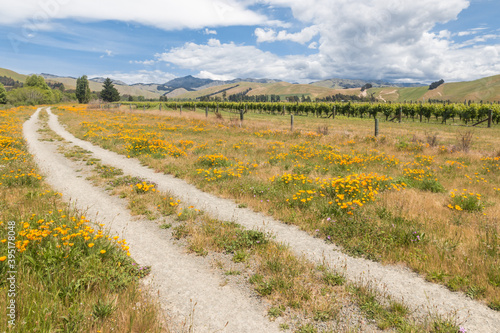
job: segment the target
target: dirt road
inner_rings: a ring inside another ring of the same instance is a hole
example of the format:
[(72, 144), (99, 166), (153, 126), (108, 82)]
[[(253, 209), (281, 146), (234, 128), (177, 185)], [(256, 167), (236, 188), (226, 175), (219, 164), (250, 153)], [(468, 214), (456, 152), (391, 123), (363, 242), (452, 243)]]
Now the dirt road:
[[(251, 210), (239, 208), (233, 201), (219, 198), (203, 192), (181, 180), (169, 175), (160, 174), (142, 165), (137, 161), (97, 147), (88, 142), (76, 138), (62, 127), (55, 116), (49, 111), (49, 126), (60, 136), (78, 146), (91, 152), (105, 164), (122, 169), (125, 174), (141, 177), (157, 184), (158, 190), (171, 192), (184, 202), (208, 213), (217, 219), (236, 222), (249, 229), (260, 228), (275, 234), (276, 241), (286, 243), (298, 255), (304, 255), (307, 259), (319, 263), (325, 262), (343, 272), (350, 281), (368, 281), (383, 294), (389, 295), (394, 299), (405, 303), (418, 314), (436, 313), (442, 316), (455, 316), (467, 332), (485, 332), (498, 333), (500, 325), (500, 314), (479, 303), (468, 298), (460, 293), (454, 293), (441, 286), (427, 282), (416, 274), (404, 268), (384, 265), (363, 259), (350, 257), (344, 254), (336, 247), (297, 229)], [(116, 215), (121, 217), (113, 221), (118, 230), (125, 230), (138, 240), (133, 247), (148, 261), (148, 253), (161, 256), (158, 247), (144, 240), (154, 235), (141, 235), (142, 229), (132, 225), (125, 213), (117, 208), (111, 215), (107, 214), (108, 208), (93, 200), (94, 194), (82, 180), (75, 179), (74, 171), (52, 151), (43, 144), (36, 140), (36, 120), (37, 112), (25, 127), (25, 134), (32, 151), (41, 167), (49, 170), (48, 181), (59, 191), (72, 197), (81, 205), (91, 207), (96, 214), (102, 209), (98, 216), (103, 217), (104, 211), (111, 221)], [(260, 325), (265, 325), (265, 319), (251, 305), (245, 305), (240, 311), (248, 311)], [(219, 313), (219, 318), (214, 325), (220, 327), (226, 319)], [(271, 332), (276, 328), (267, 322), (270, 328), (260, 332)], [(186, 290), (184, 297), (191, 297), (191, 291)], [(230, 292), (235, 298), (238, 294), (236, 290)], [(248, 330), (256, 333), (260, 330)], [(197, 270), (195, 266), (189, 269)], [(68, 184), (66, 178), (71, 180)], [(154, 267), (153, 272), (158, 272)], [(213, 292), (218, 292), (216, 287)]]

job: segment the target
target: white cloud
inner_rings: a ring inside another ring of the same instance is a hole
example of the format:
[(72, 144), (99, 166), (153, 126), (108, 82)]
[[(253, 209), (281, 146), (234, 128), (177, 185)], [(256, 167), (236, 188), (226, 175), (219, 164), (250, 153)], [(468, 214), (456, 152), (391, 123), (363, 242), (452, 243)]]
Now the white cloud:
[(146, 60), (144, 61), (129, 61), (130, 64), (139, 64), (149, 66), (151, 66), (157, 63), (156, 62), (155, 60)]
[[(196, 29), (213, 38), (217, 33), (216, 27), (246, 25), (255, 27), (254, 34), (258, 43), (281, 41), (293, 41), (317, 52), (313, 56), (293, 55), (281, 57), (261, 50), (256, 46), (237, 44), (212, 38), (205, 44), (188, 43), (157, 55), (157, 60), (195, 71), (206, 77), (264, 77), (305, 82), (317, 79), (336, 77), (357, 78), (380, 78), (404, 81), (426, 81), (443, 78), (447, 81), (469, 79), (500, 73), (500, 66), (497, 62), (500, 45), (490, 45), (498, 39), (499, 32), (487, 33), (482, 27), (454, 33), (447, 30), (434, 32), (438, 24), (456, 20), (459, 14), (469, 6), (469, 0), (422, 0), (418, 1), (388, 0), (199, 0), (170, 1), (152, 0), (135, 1), (129, 0), (38, 0), (8, 1), (2, 2), (2, 25), (24, 26), (23, 32), (30, 34), (42, 29), (50, 29), (57, 19), (73, 19), (85, 21), (116, 20), (141, 24), (168, 30)], [(267, 5), (271, 8), (290, 8), (294, 19), (287, 22), (279, 21), (280, 17), (272, 17), (272, 12), (254, 11), (252, 5)], [(161, 75), (156, 71), (145, 73), (136, 72), (132, 75)], [(154, 59), (136, 63), (146, 65), (156, 64)], [(109, 48), (123, 54), (116, 46), (105, 44)], [(453, 42), (455, 37), (462, 37), (459, 42)], [(465, 36), (471, 36), (469, 40), (463, 41)], [(81, 45), (75, 42), (75, 48)]]
[(246, 8), (246, 3), (236, 0), (188, 0), (178, 1), (144, 0), (140, 1), (132, 0), (47, 0), (43, 1), (37, 0), (24, 0), (22, 1), (2, 1), (2, 20), (1, 24), (6, 25), (32, 24), (37, 25), (46, 24), (56, 19), (75, 19), (87, 21), (115, 20), (142, 24), (168, 30), (178, 30), (186, 28), (199, 29), (209, 26), (256, 25), (264, 23), (268, 21), (266, 17)]
[(472, 31), (468, 30), (470, 31), (462, 31), (457, 33), (457, 35), (461, 37), (461, 36), (465, 36), (472, 35), (477, 33), (477, 31)]
[(313, 42), (309, 44), (308, 48), (311, 49), (316, 49), (318, 48), (318, 44), (317, 42)]
[(277, 34), (275, 30), (267, 28), (268, 29), (256, 28), (254, 33), (257, 37), (257, 42), (268, 42), (283, 41), (287, 40), (299, 43), (304, 44), (308, 42), (319, 33), (318, 27), (314, 26), (304, 28), (301, 32), (295, 33), (289, 33), (285, 30), (281, 30)]
[(232, 80), (236, 78), (231, 75), (219, 75), (211, 73), (207, 71), (200, 71), (196, 76), (196, 77), (206, 79), (219, 80), (223, 81)]
[(242, 45), (238, 45), (234, 43), (222, 43), (216, 39), (212, 39), (206, 44), (186, 43), (181, 47), (173, 48), (167, 52), (155, 55), (158, 60), (174, 64), (180, 67), (199, 71), (205, 76), (234, 78), (238, 77), (243, 78), (256, 78), (293, 79), (297, 81), (308, 81), (310, 76), (317, 77), (321, 74), (321, 65), (316, 56), (305, 57), (303, 56), (292, 56), (280, 57), (272, 53), (262, 51), (253, 46)]
[[(378, 0), (353, 1), (349, 0), (262, 0), (273, 6), (291, 8), (294, 18), (309, 26), (316, 27), (319, 34), (318, 54), (315, 58), (319, 63), (322, 77), (382, 78), (391, 79), (431, 80), (442, 77), (449, 80), (470, 79), (498, 72), (498, 64), (492, 56), (499, 46), (476, 45), (481, 41), (494, 39), (494, 35), (486, 35), (472, 41), (465, 49), (453, 42), (451, 32), (444, 30), (436, 33), (432, 32), (438, 23), (444, 23), (458, 19), (458, 14), (469, 6), (469, 0), (422, 0), (418, 1)], [(255, 33), (258, 41), (271, 41), (278, 40), (280, 34), (271, 29), (263, 27)], [(318, 72), (312, 72), (309, 77), (313, 78)], [(287, 36), (286, 30), (283, 36)]]
[[(344, 18), (336, 31), (332, 23), (328, 25), (328, 20), (322, 21), (321, 17), (314, 22), (320, 32), (318, 47), (318, 53), (310, 56), (298, 55), (281, 57), (269, 52), (265, 52), (254, 46), (231, 43), (222, 43), (217, 39), (210, 39), (207, 44), (187, 43), (181, 47), (173, 48), (164, 53), (156, 55), (158, 60), (173, 64), (182, 68), (200, 71), (208, 76), (271, 78), (302, 82), (333, 77), (358, 78), (382, 78), (390, 80), (427, 82), (440, 78), (450, 81), (471, 79), (500, 73), (500, 65), (496, 60), (500, 50), (500, 46), (474, 45), (473, 47), (461, 48), (453, 42), (451, 34), (447, 29), (435, 33), (429, 32), (436, 22), (444, 22), (455, 18), (459, 11), (454, 7), (459, 4), (466, 5), (462, 0), (446, 1), (449, 7), (441, 5), (434, 19), (428, 22), (425, 16), (433, 14), (425, 8), (415, 7), (408, 9), (393, 9), (392, 13), (379, 16), (372, 14), (373, 8), (358, 11), (359, 19), (351, 23), (355, 16)], [(277, 39), (279, 34), (269, 28), (257, 31), (261, 39)], [(481, 38), (497, 38), (497, 35), (486, 35)], [(314, 14), (321, 16), (323, 11), (317, 10)], [(313, 42), (311, 47), (318, 46)]]
[(204, 34), (207, 35), (217, 35), (217, 31), (215, 30), (211, 30), (207, 28), (204, 29)]
[(105, 50), (105, 54), (100, 56), (100, 58), (104, 58), (106, 56), (110, 57), (114, 56), (113, 51), (109, 50)]
[(164, 83), (175, 78), (176, 76), (170, 73), (167, 73), (160, 70), (149, 71), (145, 70), (142, 70), (134, 72), (126, 73), (117, 72), (101, 74), (90, 75), (89, 77), (108, 77), (114, 80), (119, 80), (124, 82), (128, 84), (141, 83)]

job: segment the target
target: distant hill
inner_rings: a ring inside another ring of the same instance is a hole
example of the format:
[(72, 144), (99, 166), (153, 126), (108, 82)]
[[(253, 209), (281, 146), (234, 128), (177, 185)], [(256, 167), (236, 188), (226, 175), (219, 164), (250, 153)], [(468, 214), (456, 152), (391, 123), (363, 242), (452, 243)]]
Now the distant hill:
[(423, 84), (417, 83), (390, 83), (385, 81), (379, 80), (370, 80), (347, 79), (334, 78), (326, 80), (309, 83), (312, 85), (336, 89), (341, 89), (360, 88), (369, 83), (374, 87), (415, 87), (424, 86)]
[[(154, 98), (158, 98), (163, 94), (157, 89), (158, 85), (152, 84), (140, 84), (128, 85), (122, 81), (116, 80), (112, 80), (115, 85), (115, 87), (121, 95), (143, 96), (148, 99)], [(51, 74), (44, 73), (40, 74), (48, 81), (57, 82), (63, 83), (66, 89), (72, 90), (76, 89), (76, 83), (77, 79), (72, 77), (63, 77)], [(98, 92), (102, 90), (102, 84), (106, 78), (98, 77), (89, 79), (89, 84), (91, 91)]]
[(361, 92), (359, 88), (349, 89), (335, 89), (305, 84), (294, 84), (282, 81), (269, 83), (253, 82), (240, 81), (218, 86), (215, 86), (199, 90), (187, 92), (176, 96), (176, 98), (185, 99), (196, 99), (203, 96), (218, 97), (222, 97), (223, 91), (225, 91), (227, 97), (228, 96), (244, 92), (249, 96), (268, 95), (279, 95), (283, 101), (288, 96), (308, 96), (313, 99), (318, 98), (323, 98), (338, 94), (361, 96)]
[[(96, 77), (94, 78), (90, 78), (89, 81), (93, 81), (102, 84), (107, 79), (103, 77)], [(119, 85), (126, 86), (129, 85), (124, 82), (119, 80), (116, 80), (112, 79), (112, 83), (115, 85)]]
[(162, 91), (168, 96), (172, 92), (178, 89), (184, 89), (188, 91), (197, 91), (207, 89), (214, 87), (224, 86), (230, 84), (234, 84), (242, 82), (259, 83), (272, 83), (279, 82), (279, 80), (263, 79), (238, 79), (222, 81), (224, 80), (201, 79), (189, 75), (187, 76), (173, 79), (164, 84), (158, 86), (158, 90)]

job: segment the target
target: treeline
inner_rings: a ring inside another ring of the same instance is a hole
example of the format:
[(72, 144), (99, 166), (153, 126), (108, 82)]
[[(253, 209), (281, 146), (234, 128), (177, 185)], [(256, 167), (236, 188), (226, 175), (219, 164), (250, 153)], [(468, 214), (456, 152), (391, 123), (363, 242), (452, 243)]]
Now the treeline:
[[(51, 88), (42, 76), (34, 75), (30, 75), (26, 80), (24, 84), (9, 78), (4, 79), (0, 84), (0, 104), (21, 105), (34, 105), (58, 103), (62, 101), (70, 101), (75, 100), (74, 94), (64, 92), (64, 84), (53, 84)], [(3, 82), (5, 82), (11, 85), (9, 91), (6, 91)]]
[(371, 118), (381, 118), (387, 121), (397, 117), (413, 121), (428, 122), (435, 120), (444, 123), (450, 120), (455, 121), (460, 120), (466, 124), (486, 119), (491, 108), (493, 123), (499, 124), (500, 120), (500, 104), (476, 104), (446, 103), (440, 104), (418, 103), (362, 103), (340, 102), (295, 103), (283, 102), (269, 103), (261, 102), (257, 103), (231, 102), (188, 102), (163, 102), (123, 103), (138, 109), (146, 109), (157, 108), (177, 110), (181, 107), (186, 110), (204, 109), (208, 108), (209, 112), (219, 112), (223, 110), (231, 112), (239, 112), (239, 111), (286, 115), (290, 114), (308, 116), (313, 115), (317, 117), (334, 117), (339, 115), (348, 117)]
[(7, 90), (10, 90), (18, 88), (23, 87), (23, 83), (13, 79), (9, 77), (4, 76), (0, 76), (0, 84), (1, 84), (5, 86)]

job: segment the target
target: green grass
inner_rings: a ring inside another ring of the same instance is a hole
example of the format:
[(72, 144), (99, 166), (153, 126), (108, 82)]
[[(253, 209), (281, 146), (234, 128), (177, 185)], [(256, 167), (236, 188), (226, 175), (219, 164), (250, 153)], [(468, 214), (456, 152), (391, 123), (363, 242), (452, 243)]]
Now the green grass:
[(398, 89), (399, 97), (398, 102), (409, 101), (422, 101), (422, 98), (428, 90), (428, 86), (423, 86), (425, 87), (420, 87), (402, 88)]

